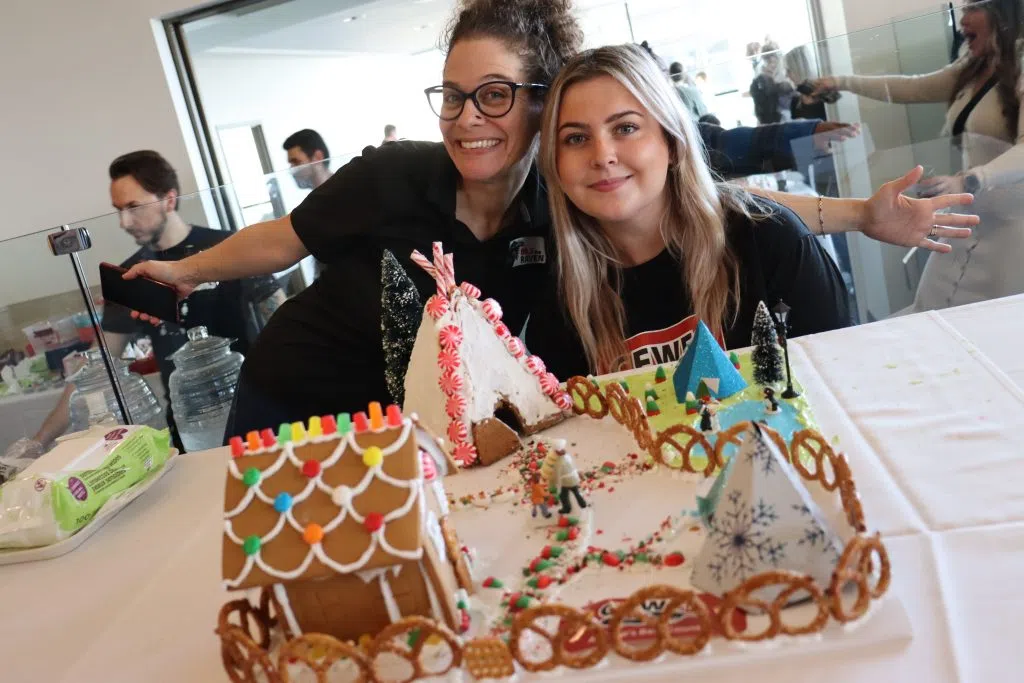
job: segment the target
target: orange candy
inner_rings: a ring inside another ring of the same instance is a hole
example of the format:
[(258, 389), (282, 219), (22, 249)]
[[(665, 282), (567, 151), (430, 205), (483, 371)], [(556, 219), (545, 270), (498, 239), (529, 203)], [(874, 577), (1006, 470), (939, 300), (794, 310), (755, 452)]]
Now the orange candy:
[(371, 402), (369, 405), (369, 409), (370, 429), (376, 431), (382, 430), (384, 427), (384, 418), (382, 406), (379, 402)]
[(311, 522), (305, 529), (303, 533), (303, 539), (307, 544), (312, 545), (321, 542), (324, 536), (323, 528), (319, 525)]

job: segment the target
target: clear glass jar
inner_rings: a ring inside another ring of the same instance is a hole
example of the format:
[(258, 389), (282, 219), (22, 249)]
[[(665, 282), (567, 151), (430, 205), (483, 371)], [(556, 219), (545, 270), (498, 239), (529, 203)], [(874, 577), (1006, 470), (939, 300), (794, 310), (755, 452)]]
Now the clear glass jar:
[(189, 341), (171, 356), (176, 368), (170, 377), (168, 388), (175, 421), (182, 443), (187, 453), (222, 446), (227, 420), (237, 386), (238, 378), (244, 357), (230, 348), (232, 340), (209, 335), (206, 327), (201, 326), (187, 330)]
[[(76, 386), (70, 400), (71, 432), (80, 431), (104, 422), (117, 423), (121, 421), (120, 411), (99, 349), (91, 349), (85, 352), (86, 364), (68, 380)], [(126, 405), (134, 424), (143, 424), (163, 430), (167, 425), (161, 405), (151, 388), (141, 376), (130, 371), (128, 365), (118, 359), (114, 359), (114, 368), (125, 396)]]

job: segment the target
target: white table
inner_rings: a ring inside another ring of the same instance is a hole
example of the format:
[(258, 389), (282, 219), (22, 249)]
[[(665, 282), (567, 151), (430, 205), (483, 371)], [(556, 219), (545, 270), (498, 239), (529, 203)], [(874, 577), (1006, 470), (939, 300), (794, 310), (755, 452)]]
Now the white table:
[[(702, 669), (700, 681), (871, 682), (1019, 681), (1024, 658), (1019, 617), (1024, 611), (1024, 461), (1024, 362), (1018, 354), (1024, 325), (1024, 296), (949, 311), (909, 317), (802, 339), (791, 346), (795, 366), (821, 414), (840, 408), (850, 417), (828, 424), (850, 457), (870, 526), (883, 532), (893, 563), (894, 587), (913, 624), (913, 640), (872, 652), (854, 650), (825, 657), (813, 654), (753, 662), (717, 672)], [(173, 471), (73, 554), (52, 561), (0, 568), (4, 618), (0, 620), (0, 668), (2, 680), (78, 683), (156, 681), (224, 682), (214, 630), (217, 612), (227, 596), (220, 586), (221, 504), (227, 452), (222, 450), (183, 456)], [(686, 672), (687, 659), (678, 658), (679, 672)]]

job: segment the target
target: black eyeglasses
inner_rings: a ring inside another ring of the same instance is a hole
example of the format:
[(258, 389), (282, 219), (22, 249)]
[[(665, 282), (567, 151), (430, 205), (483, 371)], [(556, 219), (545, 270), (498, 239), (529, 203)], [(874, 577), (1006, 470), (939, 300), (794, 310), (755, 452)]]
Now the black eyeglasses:
[(517, 83), (506, 81), (490, 81), (479, 86), (471, 92), (467, 93), (450, 86), (435, 86), (424, 90), (433, 111), (441, 120), (450, 121), (457, 119), (462, 113), (467, 100), (471, 100), (481, 114), (490, 118), (501, 118), (510, 112), (514, 104), (517, 91), (521, 89), (547, 89), (546, 85), (530, 83)]

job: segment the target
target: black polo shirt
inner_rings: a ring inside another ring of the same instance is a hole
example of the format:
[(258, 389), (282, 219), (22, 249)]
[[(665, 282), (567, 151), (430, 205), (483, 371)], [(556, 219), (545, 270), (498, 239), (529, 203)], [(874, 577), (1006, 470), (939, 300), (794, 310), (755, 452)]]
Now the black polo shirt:
[(242, 371), (234, 418), (228, 434), (238, 434), (316, 415), (365, 410), (369, 401), (388, 402), (381, 337), (381, 258), (385, 248), (394, 254), (415, 283), (424, 302), (436, 289), (433, 279), (409, 260), (413, 249), (430, 256), (432, 241), (443, 241), (446, 254), (453, 252), (456, 280), (470, 282), (501, 303), (509, 329), (518, 333), (544, 285), (547, 269), (546, 239), (550, 228), (546, 190), (535, 168), (514, 202), (505, 229), (482, 243), (455, 216), (458, 173), (442, 144), (403, 141), (364, 151), (308, 196), (290, 217), (295, 231), (312, 255), (329, 266), (312, 286), (281, 306), (250, 351)]

